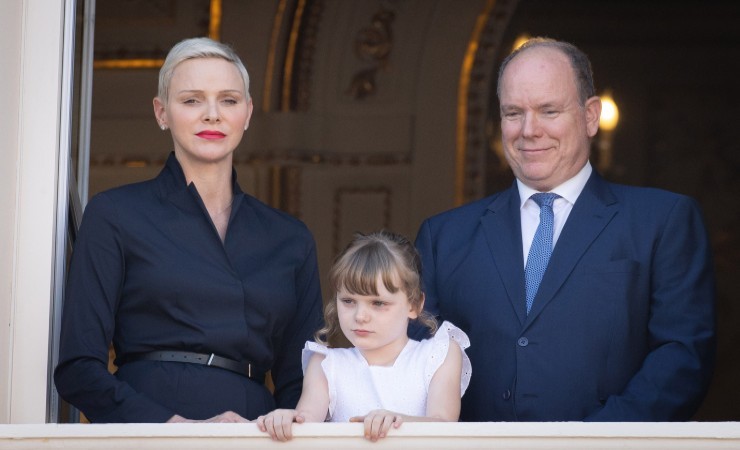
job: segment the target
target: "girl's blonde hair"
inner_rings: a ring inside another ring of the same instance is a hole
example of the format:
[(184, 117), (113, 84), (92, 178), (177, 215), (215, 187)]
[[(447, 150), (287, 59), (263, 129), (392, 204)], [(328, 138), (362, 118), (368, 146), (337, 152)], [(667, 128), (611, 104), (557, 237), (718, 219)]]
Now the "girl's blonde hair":
[(389, 292), (394, 293), (401, 290), (405, 293), (412, 308), (418, 315), (417, 321), (429, 328), (431, 335), (437, 330), (437, 322), (431, 314), (423, 310), (424, 296), (421, 283), (421, 262), (419, 254), (412, 243), (401, 235), (387, 231), (381, 231), (368, 234), (357, 234), (344, 251), (337, 257), (328, 275), (332, 294), (324, 309), (325, 326), (315, 334), (316, 341), (327, 345), (330, 340), (341, 335), (336, 302), (337, 293), (343, 289), (357, 295), (378, 296), (377, 283), (379, 278)]

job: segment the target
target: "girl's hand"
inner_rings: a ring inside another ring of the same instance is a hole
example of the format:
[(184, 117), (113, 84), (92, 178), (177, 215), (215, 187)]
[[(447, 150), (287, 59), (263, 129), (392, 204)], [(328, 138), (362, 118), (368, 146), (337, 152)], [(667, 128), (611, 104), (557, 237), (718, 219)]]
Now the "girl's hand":
[(303, 423), (306, 419), (294, 409), (277, 409), (264, 416), (259, 416), (255, 422), (260, 430), (269, 434), (273, 440), (282, 441), (287, 441), (292, 439), (292, 422)]
[(364, 416), (358, 416), (350, 418), (350, 422), (364, 422), (364, 437), (374, 442), (381, 438), (386, 437), (389, 429), (393, 426), (393, 428), (399, 428), (403, 421), (403, 415), (387, 410), (372, 410)]

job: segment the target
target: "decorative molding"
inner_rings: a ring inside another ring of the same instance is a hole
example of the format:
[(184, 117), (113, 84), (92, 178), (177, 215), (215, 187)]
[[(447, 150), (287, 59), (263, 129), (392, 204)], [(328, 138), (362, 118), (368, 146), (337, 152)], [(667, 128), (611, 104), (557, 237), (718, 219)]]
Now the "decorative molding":
[(293, 74), (300, 29), (307, 0), (298, 0), (294, 13), (290, 32), (288, 36), (288, 40), (283, 70), (281, 105), (281, 111), (291, 111), (291, 104), (293, 80)]
[(281, 111), (308, 111), (310, 106), (311, 82), (318, 32), (325, 4), (324, 0), (298, 0), (291, 27), (284, 65), (281, 105)]
[[(107, 29), (115, 31), (120, 28), (119, 35), (123, 35), (134, 26), (149, 30), (153, 38), (142, 43), (140, 39), (127, 42), (106, 43), (100, 41), (101, 33), (96, 36), (93, 69), (156, 69), (162, 66), (168, 50), (177, 42), (171, 42), (171, 34), (157, 32), (164, 26), (177, 26), (178, 1), (172, 0), (137, 0), (127, 2), (99, 2), (96, 7), (96, 21), (98, 26), (104, 25)], [(202, 16), (193, 18), (194, 22), (189, 26), (199, 30), (198, 34), (220, 41), (220, 33), (222, 9), (222, 0), (199, 0), (202, 4)]]
[(272, 87), (275, 69), (275, 63), (277, 56), (278, 43), (284, 22), (287, 0), (279, 0), (273, 21), (273, 26), (271, 32), (265, 71), (262, 105), (262, 110), (268, 113), (271, 109), (273, 96), (272, 95)]
[(210, 0), (209, 12), (208, 31), (208, 37), (214, 40), (219, 41), (221, 40), (221, 29), (222, 7), (222, 0)]
[(497, 73), (494, 66), (502, 50), (502, 39), (508, 23), (516, 8), (518, 0), (487, 0), (476, 21), (463, 62), (458, 88), (455, 202), (457, 206), (485, 195), (485, 154), (487, 150), (486, 123), (489, 101)]
[(325, 4), (324, 0), (311, 0), (301, 33), (300, 46), (299, 51), (297, 55), (298, 59), (296, 66), (296, 81), (294, 93), (294, 111), (308, 111), (310, 107), (311, 87), (314, 59), (318, 37), (319, 28)]
[(362, 100), (376, 93), (377, 88), (376, 77), (377, 73), (387, 67), (390, 54), (393, 48), (393, 34), (391, 26), (395, 18), (395, 12), (381, 4), (379, 11), (374, 14), (371, 20), (371, 24), (359, 30), (356, 35), (354, 45), (355, 53), (360, 60), (371, 63), (370, 67), (365, 68), (355, 73), (346, 92), (357, 100)]
[(271, 201), (271, 206), (282, 210), (298, 218), (301, 218), (301, 189), (302, 167), (298, 166), (285, 166), (275, 165), (271, 167), (270, 175), (271, 179), (270, 185), (271, 187), (270, 197)]

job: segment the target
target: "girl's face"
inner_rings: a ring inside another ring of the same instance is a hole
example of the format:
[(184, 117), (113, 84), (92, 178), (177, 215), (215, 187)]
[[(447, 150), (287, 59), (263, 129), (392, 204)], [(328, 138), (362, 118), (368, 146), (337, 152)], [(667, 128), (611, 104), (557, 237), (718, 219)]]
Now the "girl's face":
[(391, 366), (408, 341), (407, 330), (408, 320), (417, 318), (418, 313), (411, 305), (406, 294), (401, 289), (394, 293), (389, 292), (379, 277), (377, 281), (377, 296), (369, 296), (350, 293), (344, 288), (337, 293), (337, 308), (340, 327), (343, 333), (351, 343), (355, 347), (360, 351), (370, 365)]
[(198, 58), (184, 61), (175, 68), (169, 87), (169, 97), (165, 103), (159, 98), (154, 98), (154, 109), (159, 123), (167, 126), (171, 129), (176, 154), (181, 163), (208, 163), (219, 162), (229, 158), (241, 140), (250, 118), (252, 110), (252, 103), (245, 93), (243, 80), (237, 67), (230, 62), (219, 58)]

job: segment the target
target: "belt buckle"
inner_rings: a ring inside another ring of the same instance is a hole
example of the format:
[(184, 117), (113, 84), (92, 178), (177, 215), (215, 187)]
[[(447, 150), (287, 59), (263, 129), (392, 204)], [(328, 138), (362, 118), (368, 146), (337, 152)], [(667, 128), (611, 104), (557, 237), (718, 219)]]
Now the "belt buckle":
[(211, 353), (207, 362), (206, 363), (207, 366), (211, 366), (215, 355), (214, 353)]

